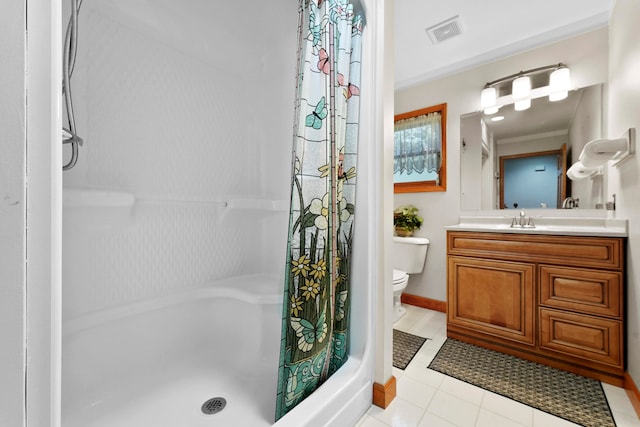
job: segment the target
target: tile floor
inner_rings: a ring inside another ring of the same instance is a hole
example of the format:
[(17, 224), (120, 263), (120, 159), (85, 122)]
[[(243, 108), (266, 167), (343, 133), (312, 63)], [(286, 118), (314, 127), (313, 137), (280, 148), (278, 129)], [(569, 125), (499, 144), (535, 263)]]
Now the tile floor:
[[(446, 314), (407, 305), (407, 314), (394, 324), (394, 328), (416, 335), (429, 338), (404, 371), (393, 367), (393, 374), (397, 381), (397, 396), (387, 409), (372, 406), (355, 426), (358, 427), (501, 427), (569, 427), (578, 425), (528, 406), (426, 368), (446, 339)], [(640, 426), (640, 422), (624, 390), (607, 384), (603, 384), (617, 427)]]

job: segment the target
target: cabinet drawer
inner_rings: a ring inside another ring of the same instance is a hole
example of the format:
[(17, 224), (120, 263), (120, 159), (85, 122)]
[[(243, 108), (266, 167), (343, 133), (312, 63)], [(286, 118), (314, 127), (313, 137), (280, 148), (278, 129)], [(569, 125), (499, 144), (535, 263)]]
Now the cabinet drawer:
[(623, 362), (622, 347), (622, 323), (619, 321), (569, 313), (548, 309), (540, 308), (540, 349), (549, 350), (584, 359), (585, 366), (589, 366), (589, 362), (595, 362), (618, 367), (622, 367)]
[(622, 238), (604, 237), (562, 236), (520, 234), (448, 231), (448, 255), (454, 255), (553, 264), (566, 266), (614, 269), (621, 269), (623, 265), (622, 248)]
[(622, 315), (621, 301), (622, 297), (622, 273), (583, 269), (559, 267), (542, 265), (539, 268), (540, 286), (539, 301), (541, 305), (590, 314), (609, 316), (621, 319)]
[(459, 257), (449, 257), (448, 264), (448, 320), (450, 325), (455, 325), (505, 339), (533, 346), (535, 338), (534, 327), (534, 279), (535, 269), (533, 264), (487, 260)]

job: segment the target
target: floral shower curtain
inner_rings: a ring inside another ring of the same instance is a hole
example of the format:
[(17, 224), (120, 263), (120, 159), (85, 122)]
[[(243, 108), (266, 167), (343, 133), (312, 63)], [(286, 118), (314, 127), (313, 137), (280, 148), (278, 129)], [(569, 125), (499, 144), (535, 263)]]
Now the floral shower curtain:
[(347, 360), (349, 347), (348, 329), (350, 313), (350, 270), (353, 224), (359, 108), (360, 64), (363, 17), (355, 14), (348, 0), (299, 0), (298, 80), (295, 108), (291, 200), (278, 385), (276, 408), (276, 421), (310, 394)]

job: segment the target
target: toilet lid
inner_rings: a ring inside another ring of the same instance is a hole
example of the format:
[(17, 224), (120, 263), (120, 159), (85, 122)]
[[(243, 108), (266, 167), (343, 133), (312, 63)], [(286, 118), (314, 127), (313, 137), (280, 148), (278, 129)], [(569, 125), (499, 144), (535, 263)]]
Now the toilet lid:
[(393, 272), (393, 282), (394, 284), (397, 283), (404, 281), (406, 279), (407, 273), (403, 271), (394, 269)]

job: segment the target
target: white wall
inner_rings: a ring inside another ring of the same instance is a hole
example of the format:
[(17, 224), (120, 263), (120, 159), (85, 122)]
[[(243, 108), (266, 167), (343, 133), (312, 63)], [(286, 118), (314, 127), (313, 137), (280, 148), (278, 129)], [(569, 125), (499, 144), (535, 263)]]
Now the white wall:
[(425, 219), (425, 224), (416, 235), (428, 237), (431, 242), (428, 254), (425, 273), (410, 277), (407, 293), (413, 294), (442, 301), (446, 301), (446, 241), (445, 226), (457, 223), (460, 212), (460, 115), (479, 110), (479, 95), (484, 83), (521, 70), (562, 62), (571, 68), (573, 84), (578, 88), (606, 82), (608, 74), (607, 64), (608, 56), (608, 30), (604, 28), (537, 49), (532, 50), (464, 72), (395, 92), (395, 113), (398, 114), (441, 103), (447, 103), (447, 192), (437, 193), (395, 194), (394, 206), (412, 203), (419, 208)]
[[(393, 201), (393, 157), (394, 147), (393, 124), (394, 109), (391, 101), (394, 97), (393, 89), (394, 73), (394, 22), (395, 0), (382, 0), (374, 12), (375, 24), (369, 31), (375, 31), (374, 48), (376, 49), (375, 62), (378, 66), (373, 73), (376, 78), (375, 85), (378, 92), (375, 97), (376, 118), (381, 119), (376, 122), (374, 145), (376, 155), (373, 161), (373, 178), (368, 183), (367, 188), (375, 193), (369, 205), (375, 211), (370, 215), (377, 224), (370, 234), (370, 251), (374, 252), (372, 269), (375, 280), (372, 284), (375, 290), (375, 362), (373, 376), (374, 383), (385, 386), (392, 376), (393, 348), (393, 289), (389, 284), (392, 280), (391, 252), (392, 248), (392, 209), (387, 209)], [(361, 144), (366, 140), (360, 139)]]
[(486, 210), (495, 209), (497, 205), (497, 189), (499, 184), (496, 178), (496, 172), (499, 169), (497, 153), (497, 145), (491, 132), (487, 130), (486, 143), (486, 147), (487, 151), (482, 159), (481, 184), (481, 192), (482, 196), (481, 205), (481, 209)]
[(3, 63), (0, 84), (0, 165), (0, 343), (0, 426), (22, 426), (24, 421), (24, 352), (25, 246), (25, 213), (24, 180), (26, 134), (24, 101), (26, 85), (25, 76), (25, 1), (0, 2), (0, 53)]
[(464, 210), (482, 206), (483, 195), (483, 180), (479, 178), (482, 177), (484, 164), (482, 156), (482, 135), (481, 114), (478, 113), (461, 118), (461, 129), (464, 146), (461, 146), (460, 176), (461, 184), (461, 193), (464, 197), (461, 202), (461, 209)]
[[(605, 134), (609, 137), (620, 137), (630, 126), (640, 130), (640, 46), (638, 42), (638, 22), (640, 18), (640, 3), (636, 0), (617, 0), (610, 21), (609, 98), (608, 130)], [(617, 194), (617, 216), (629, 219), (629, 233), (627, 249), (627, 338), (627, 369), (637, 387), (640, 383), (640, 197), (640, 156), (636, 154), (618, 167), (611, 168), (609, 178), (609, 192)]]
[(517, 142), (510, 142), (507, 140), (502, 140), (498, 141), (497, 148), (498, 157), (543, 151), (559, 150), (563, 145), (568, 143), (568, 134), (559, 134), (557, 135), (538, 136), (534, 135), (526, 136), (519, 138)]
[[(585, 88), (570, 128), (569, 134), (571, 151), (569, 159), (571, 163), (578, 161), (584, 145), (594, 139), (604, 136), (604, 125), (606, 117), (604, 94), (606, 90), (606, 85)], [(567, 194), (580, 200), (579, 207), (595, 209), (596, 204), (605, 203), (605, 188), (606, 176), (602, 174), (589, 179), (571, 181), (571, 192)]]
[[(193, 21), (203, 17), (180, 17), (169, 22), (172, 4), (134, 15), (90, 3), (83, 4), (77, 65), (72, 81), (79, 136), (85, 138), (77, 167), (64, 174), (65, 186), (123, 191), (134, 195), (137, 201), (125, 220), (92, 220), (90, 210), (65, 209), (63, 261), (63, 292), (65, 317), (152, 297), (226, 277), (259, 272), (278, 274), (284, 268), (288, 204), (279, 212), (233, 210), (220, 204), (236, 199), (261, 198), (289, 201), (292, 109), (294, 94), (296, 9), (276, 1), (265, 8), (282, 23), (267, 31), (279, 42), (251, 47), (236, 39), (234, 50), (229, 50), (229, 39), (219, 37), (238, 17), (220, 10), (204, 30)], [(209, 50), (195, 54), (193, 44), (204, 43)], [(155, 31), (156, 27), (167, 29), (166, 34)]]
[(27, 146), (26, 155), (26, 175), (28, 179), (26, 187), (26, 326), (26, 417), (28, 426), (60, 427), (61, 339), (61, 210), (62, 164), (60, 144), (61, 126), (59, 105), (62, 77), (60, 11), (60, 0), (31, 0), (27, 2), (27, 47), (26, 52), (27, 98), (18, 108), (26, 105)]

